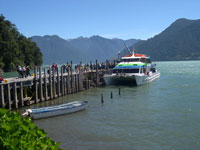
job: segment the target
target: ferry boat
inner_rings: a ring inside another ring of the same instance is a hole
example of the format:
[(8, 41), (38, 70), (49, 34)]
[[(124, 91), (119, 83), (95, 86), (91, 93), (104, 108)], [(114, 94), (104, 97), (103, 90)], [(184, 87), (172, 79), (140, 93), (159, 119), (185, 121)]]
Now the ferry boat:
[(150, 57), (148, 57), (144, 54), (139, 54), (132, 52), (134, 53), (125, 56), (121, 58), (120, 62), (114, 67), (112, 73), (110, 74), (106, 74), (105, 73), (104, 78), (106, 85), (110, 85), (117, 84), (115, 85), (128, 84), (130, 85), (134, 84), (138, 86), (138, 85), (142, 85), (150, 82), (160, 77), (160, 72), (155, 68), (157, 64), (153, 64), (151, 61)]

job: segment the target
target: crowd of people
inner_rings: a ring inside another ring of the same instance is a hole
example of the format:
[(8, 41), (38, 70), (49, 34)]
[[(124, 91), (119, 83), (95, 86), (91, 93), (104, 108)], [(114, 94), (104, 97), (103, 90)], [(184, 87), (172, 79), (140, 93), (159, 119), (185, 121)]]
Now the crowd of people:
[(32, 75), (30, 73), (30, 68), (27, 66), (18, 66), (17, 71), (20, 79), (21, 78), (25, 78)]
[[(85, 71), (97, 70), (96, 69), (96, 64), (92, 63), (88, 64), (88, 63), (83, 65), (82, 63), (75, 65), (74, 69), (70, 67), (72, 66), (68, 64), (63, 64), (62, 66), (64, 74), (65, 73), (72, 70), (73, 71), (79, 72), (80, 70)], [(115, 67), (115, 62), (105, 62), (103, 63), (98, 63), (98, 70), (101, 70), (113, 68)], [(56, 68), (53, 66), (58, 66), (53, 64), (52, 67), (52, 68)]]
[[(63, 73), (68, 73), (66, 72), (74, 71), (79, 72), (80, 70), (85, 71), (97, 70), (96, 69), (96, 64), (91, 63), (89, 64), (85, 64), (83, 65), (82, 63), (75, 65), (74, 69), (71, 65), (70, 66), (67, 62), (67, 64), (64, 64), (61, 66), (63, 70)], [(17, 73), (18, 71), (19, 78), (25, 78), (32, 75), (30, 73), (30, 68), (27, 66), (18, 66), (17, 69)], [(98, 63), (98, 70), (114, 68), (115, 66), (115, 62), (109, 62), (107, 61), (103, 63)], [(51, 67), (53, 72), (58, 70), (58, 65), (54, 63), (53, 63)], [(0, 82), (1, 84), (4, 80), (2, 76), (0, 76)], [(48, 73), (49, 75), (49, 71), (48, 69)]]

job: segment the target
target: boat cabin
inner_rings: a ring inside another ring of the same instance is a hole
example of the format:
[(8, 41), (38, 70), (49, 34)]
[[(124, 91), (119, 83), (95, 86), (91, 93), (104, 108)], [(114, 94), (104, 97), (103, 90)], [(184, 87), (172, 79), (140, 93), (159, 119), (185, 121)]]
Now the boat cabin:
[(142, 58), (143, 57), (139, 58), (124, 58), (124, 57), (119, 61), (122, 62), (140, 62), (147, 63), (151, 63), (151, 61), (150, 57)]
[(134, 54), (127, 55), (124, 57), (122, 57), (120, 63), (113, 69), (113, 73), (119, 74), (124, 73), (137, 73), (144, 74), (142, 73), (147, 74), (148, 72), (152, 72), (155, 71), (155, 67), (151, 66), (153, 65), (148, 65), (151, 64), (151, 60), (149, 56), (148, 58), (147, 56), (143, 54), (139, 54), (133, 53)]
[(139, 68), (134, 68), (136, 69), (115, 69), (114, 68), (113, 73), (119, 74), (117, 73), (139, 73), (140, 68), (139, 70)]
[(145, 56), (147, 55), (134, 53), (132, 54), (126, 55), (123, 57), (122, 57), (120, 62), (138, 62), (147, 63), (151, 63), (151, 61), (150, 57)]
[(156, 69), (154, 67), (140, 66), (142, 67), (138, 67), (132, 68), (133, 67), (129, 68), (115, 68), (113, 69), (113, 73), (119, 74), (124, 73), (138, 73), (143, 74), (141, 73), (147, 74), (149, 72), (154, 72), (152, 73), (156, 72)]

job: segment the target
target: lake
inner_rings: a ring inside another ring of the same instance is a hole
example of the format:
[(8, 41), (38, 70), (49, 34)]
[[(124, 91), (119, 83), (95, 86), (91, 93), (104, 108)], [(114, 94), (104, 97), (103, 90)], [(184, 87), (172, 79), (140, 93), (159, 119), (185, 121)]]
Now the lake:
[[(141, 86), (120, 86), (121, 90), (121, 94), (119, 97), (118, 92), (119, 86), (111, 86), (95, 88), (75, 94), (69, 95), (58, 99), (35, 105), (33, 106), (44, 106), (70, 102), (76, 100), (86, 100), (90, 102), (87, 110), (71, 114), (38, 120), (34, 121), (37, 126), (45, 130), (52, 139), (58, 142), (61, 142), (61, 148), (73, 150), (156, 150), (186, 150), (199, 149), (200, 147), (200, 91), (200, 61), (172, 61), (170, 62), (157, 62), (157, 67), (161, 73), (161, 77), (152, 83)], [(104, 94), (104, 104), (101, 104), (101, 94)], [(113, 99), (110, 98), (111, 90), (113, 93)]]

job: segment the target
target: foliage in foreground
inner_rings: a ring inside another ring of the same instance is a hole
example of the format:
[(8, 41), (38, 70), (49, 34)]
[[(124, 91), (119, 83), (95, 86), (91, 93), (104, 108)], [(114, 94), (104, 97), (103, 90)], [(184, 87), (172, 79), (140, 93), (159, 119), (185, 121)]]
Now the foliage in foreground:
[(4, 109), (0, 109), (0, 149), (5, 150), (55, 150), (59, 149), (59, 143), (57, 143), (51, 140), (43, 130), (35, 126), (33, 122), (32, 122), (30, 118), (22, 118), (19, 113), (9, 111), (9, 110)]

